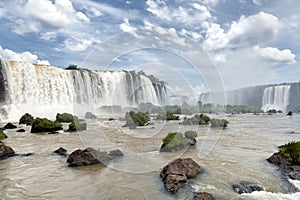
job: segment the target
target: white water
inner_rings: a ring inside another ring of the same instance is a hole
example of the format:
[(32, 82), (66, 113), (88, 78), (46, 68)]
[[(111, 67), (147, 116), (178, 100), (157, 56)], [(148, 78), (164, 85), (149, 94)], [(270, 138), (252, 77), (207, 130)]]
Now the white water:
[[(0, 73), (2, 73), (4, 80), (0, 80), (0, 84), (4, 84), (5, 91), (0, 91), (1, 95), (5, 95), (5, 101), (0, 102), (0, 111), (3, 110), (8, 113), (7, 119), (17, 119), (26, 112), (28, 112), (36, 116), (47, 117), (54, 117), (57, 112), (69, 112), (80, 115), (88, 111), (93, 111), (104, 105), (119, 105), (123, 107), (130, 106), (136, 106), (140, 103), (145, 103), (149, 102), (157, 105), (165, 103), (160, 100), (165, 98), (166, 94), (159, 93), (159, 90), (155, 89), (150, 79), (143, 75), (122, 71), (107, 71), (93, 72), (86, 70), (66, 70), (52, 66), (34, 65), (29, 63), (8, 61), (1, 59), (1, 64)], [(161, 90), (165, 92), (164, 85), (160, 85)], [(4, 115), (0, 113), (0, 119), (5, 119)]]
[(278, 86), (274, 86), (265, 88), (262, 101), (262, 109), (265, 113), (266, 112), (271, 109), (280, 110), (284, 112), (286, 112), (287, 107), (289, 104), (290, 89), (290, 85), (280, 85)]

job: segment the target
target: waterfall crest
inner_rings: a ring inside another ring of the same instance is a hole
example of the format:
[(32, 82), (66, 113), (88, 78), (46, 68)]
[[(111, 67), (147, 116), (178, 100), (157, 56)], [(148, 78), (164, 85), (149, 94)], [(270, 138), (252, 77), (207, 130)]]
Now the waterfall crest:
[(0, 120), (5, 114), (7, 118), (16, 119), (14, 116), (19, 116), (27, 112), (41, 116), (52, 116), (59, 112), (72, 112), (76, 106), (82, 107), (85, 111), (90, 110), (106, 105), (119, 105), (123, 107), (130, 106), (136, 106), (141, 103), (145, 103), (149, 102), (158, 105), (163, 105), (167, 103), (166, 85), (161, 82), (154, 82), (145, 75), (138, 74), (133, 71), (101, 71), (77, 70), (67, 70), (51, 66), (40, 65), (36, 65), (24, 62), (7, 61), (1, 58), (0, 67)]
[(286, 112), (287, 108), (289, 104), (290, 90), (291, 85), (277, 85), (279, 86), (274, 86), (265, 88), (264, 90), (262, 102), (262, 110), (265, 112), (272, 109), (279, 110)]

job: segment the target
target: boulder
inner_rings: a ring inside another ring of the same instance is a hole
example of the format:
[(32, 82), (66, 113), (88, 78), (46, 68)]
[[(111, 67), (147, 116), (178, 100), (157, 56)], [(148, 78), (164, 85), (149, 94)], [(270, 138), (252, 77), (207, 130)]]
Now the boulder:
[(114, 121), (116, 119), (112, 118), (108, 118), (108, 121)]
[(26, 132), (25, 129), (19, 129), (15, 132)]
[(97, 119), (97, 116), (91, 112), (87, 112), (86, 111), (85, 116), (84, 118), (87, 119)]
[(62, 127), (62, 126), (63, 125), (58, 122), (49, 120), (46, 118), (36, 118), (33, 123), (31, 129), (31, 133), (48, 132), (56, 131), (64, 129)]
[(211, 194), (204, 192), (199, 192), (195, 194), (193, 198), (193, 200), (215, 200), (215, 199), (212, 194)]
[(7, 135), (2, 131), (0, 131), (0, 140), (6, 139), (7, 137)]
[(233, 190), (237, 193), (240, 194), (247, 193), (251, 193), (255, 191), (263, 191), (264, 189), (260, 186), (256, 184), (246, 181), (243, 181), (237, 184), (232, 185)]
[(34, 117), (32, 116), (28, 113), (24, 114), (19, 120), (19, 124), (24, 124), (29, 125), (27, 124), (32, 125), (33, 121), (34, 121)]
[(53, 152), (53, 153), (64, 156), (67, 156), (67, 150), (61, 147), (59, 148)]
[(111, 152), (99, 151), (94, 149), (90, 147), (84, 150), (78, 149), (71, 153), (68, 158), (67, 161), (68, 162), (70, 167), (83, 166), (91, 165), (96, 164), (106, 164), (110, 161), (118, 157), (123, 156), (123, 153), (119, 150), (109, 151)]
[(9, 157), (14, 156), (15, 154), (14, 150), (9, 146), (7, 146), (2, 142), (0, 140), (0, 160), (2, 160)]
[(10, 123), (8, 123), (2, 128), (9, 129), (14, 129), (18, 127), (13, 124), (9, 122)]
[(83, 122), (78, 121), (80, 120), (74, 119), (69, 125), (68, 131), (72, 132), (79, 131), (83, 131), (87, 129), (87, 123)]
[(56, 121), (58, 122), (65, 123), (70, 123), (75, 119), (73, 118), (77, 118), (72, 115), (73, 114), (65, 113), (57, 113), (56, 117)]
[(193, 178), (197, 176), (198, 174), (202, 172), (202, 168), (193, 160), (190, 158), (181, 159), (179, 158), (170, 163), (164, 167), (160, 174), (161, 179), (164, 183), (166, 189), (171, 193), (176, 193), (180, 188), (184, 186), (187, 181), (188, 178)]

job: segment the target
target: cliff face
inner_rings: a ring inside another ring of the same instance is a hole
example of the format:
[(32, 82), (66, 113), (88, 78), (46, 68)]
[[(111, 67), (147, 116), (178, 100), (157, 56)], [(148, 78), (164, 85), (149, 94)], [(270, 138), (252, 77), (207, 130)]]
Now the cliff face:
[(290, 92), (289, 104), (287, 109), (289, 110), (296, 111), (300, 111), (300, 82), (296, 83), (292, 83), (291, 85)]

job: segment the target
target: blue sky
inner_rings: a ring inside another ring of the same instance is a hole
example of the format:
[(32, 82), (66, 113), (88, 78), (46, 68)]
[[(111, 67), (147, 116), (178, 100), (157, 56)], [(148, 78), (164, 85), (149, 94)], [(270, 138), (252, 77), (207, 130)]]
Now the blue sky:
[[(0, 56), (10, 60), (26, 61), (32, 63), (49, 64), (59, 67), (65, 67), (71, 64), (86, 65), (93, 54), (97, 54), (100, 47), (116, 36), (120, 46), (123, 46), (122, 37), (131, 37), (137, 39), (129, 42), (147, 40), (146, 44), (151, 46), (152, 38), (157, 37), (154, 42), (173, 41), (172, 48), (177, 48), (175, 44), (182, 45), (181, 51), (192, 52), (196, 45), (205, 51), (198, 50), (197, 55), (205, 60), (202, 54), (208, 55), (218, 74), (216, 76), (223, 82), (225, 89), (231, 89), (269, 83), (296, 82), (300, 80), (300, 68), (299, 64), (300, 48), (300, 2), (296, 0), (182, 0), (89, 0), (2, 0), (0, 4)], [(198, 93), (204, 90), (206, 79), (201, 72), (199, 76), (184, 60), (184, 56), (178, 56), (178, 60), (168, 54), (155, 50), (136, 49), (135, 51), (126, 52), (126, 44), (117, 51), (119, 55), (114, 58), (118, 62), (113, 62), (109, 68), (140, 69), (153, 74), (166, 81), (170, 80), (173, 90), (178, 93)], [(184, 79), (187, 85), (191, 85), (191, 90), (187, 91), (177, 79)], [(114, 51), (119, 46), (115, 45), (113, 49), (106, 46), (105, 51)], [(100, 70), (108, 66), (102, 66), (98, 63)], [(185, 46), (180, 43), (189, 43), (189, 46)], [(146, 35), (147, 31), (154, 34)], [(162, 45), (158, 48), (164, 49)]]

